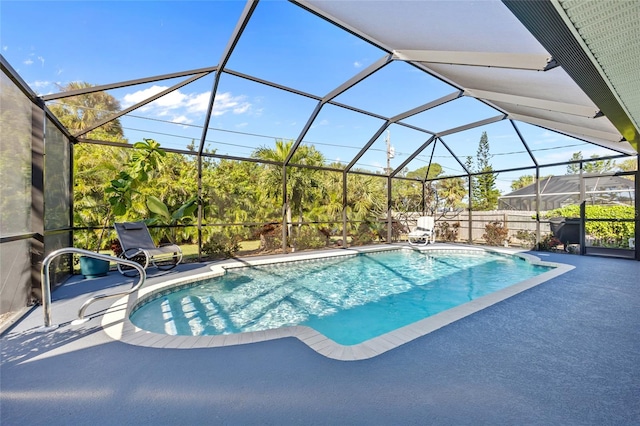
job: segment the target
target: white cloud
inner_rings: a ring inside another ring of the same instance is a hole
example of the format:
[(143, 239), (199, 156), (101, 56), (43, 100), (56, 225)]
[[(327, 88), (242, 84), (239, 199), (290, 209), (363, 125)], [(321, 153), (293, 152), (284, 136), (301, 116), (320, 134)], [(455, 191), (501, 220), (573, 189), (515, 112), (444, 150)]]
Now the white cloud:
[(33, 60), (29, 59), (28, 59), (23, 62), (25, 65), (29, 65), (28, 66), (33, 64)]
[(52, 85), (52, 83), (48, 81), (37, 81), (28, 84), (32, 88), (38, 89), (48, 87)]
[(241, 114), (248, 111), (251, 105), (251, 104), (243, 100), (246, 98), (243, 96), (239, 96), (233, 97), (230, 92), (225, 92), (220, 94), (216, 97), (212, 114), (215, 116), (219, 116), (231, 111), (235, 114)]
[(355, 68), (360, 68), (362, 67), (362, 63), (359, 61), (355, 61), (353, 65), (354, 65)]
[(183, 115), (180, 116), (176, 117), (170, 121), (174, 122), (172, 123), (181, 124), (190, 124), (194, 121), (190, 119)]
[(45, 60), (42, 56), (39, 56), (36, 58), (40, 61), (42, 66), (44, 66)]
[(123, 98), (123, 106), (127, 107), (135, 104), (149, 98), (150, 97), (155, 95), (163, 90), (164, 90), (168, 87), (152, 85), (152, 87), (132, 93), (133, 94), (126, 94)]
[[(199, 116), (207, 112), (210, 99), (210, 92), (194, 93), (185, 93), (179, 90), (176, 90), (144, 106), (141, 110), (150, 112), (155, 115), (162, 117), (180, 114), (184, 117), (191, 115)], [(245, 100), (245, 96), (234, 96), (228, 92), (217, 94), (212, 114), (218, 116), (231, 112), (235, 114), (242, 114), (247, 112), (251, 109), (251, 104)], [(125, 108), (143, 101), (167, 89), (168, 86), (153, 85), (149, 88), (125, 95), (122, 100), (122, 103)]]
[(9, 50), (9, 47), (6, 45), (5, 44), (2, 48), (2, 50), (6, 52), (7, 51)]
[(318, 121), (316, 124), (315, 120), (311, 127), (313, 129), (314, 129), (320, 126), (325, 126), (329, 124), (329, 121), (326, 119), (325, 119)]
[(184, 107), (188, 100), (188, 96), (178, 91), (174, 91), (163, 96), (156, 100), (152, 103), (153, 107), (160, 109), (170, 110)]
[(248, 126), (250, 124), (247, 122), (243, 122), (238, 124), (235, 126), (238, 128), (243, 128)]
[(190, 112), (197, 113), (204, 113), (207, 111), (210, 98), (210, 92), (205, 92), (192, 97), (191, 97), (187, 103), (187, 107)]

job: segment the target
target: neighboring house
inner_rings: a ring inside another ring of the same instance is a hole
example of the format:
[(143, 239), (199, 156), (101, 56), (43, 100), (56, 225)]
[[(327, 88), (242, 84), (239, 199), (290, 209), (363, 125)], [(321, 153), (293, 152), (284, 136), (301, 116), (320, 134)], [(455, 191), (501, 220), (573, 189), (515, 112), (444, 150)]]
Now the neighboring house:
[[(612, 205), (634, 205), (634, 182), (623, 177), (613, 176), (590, 175), (584, 174), (583, 178), (585, 199), (588, 203)], [(540, 211), (546, 211), (574, 204), (580, 204), (581, 184), (581, 176), (576, 174), (547, 177), (540, 180)], [(535, 183), (499, 197), (498, 202), (498, 210), (515, 210), (536, 211), (536, 185)]]

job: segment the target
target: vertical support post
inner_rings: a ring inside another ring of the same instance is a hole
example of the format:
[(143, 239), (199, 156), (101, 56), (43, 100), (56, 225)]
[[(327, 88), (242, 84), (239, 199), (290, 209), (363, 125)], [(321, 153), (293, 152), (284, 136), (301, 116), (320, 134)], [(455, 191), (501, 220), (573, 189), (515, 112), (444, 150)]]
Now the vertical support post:
[(287, 253), (287, 247), (288, 225), (288, 210), (287, 183), (287, 179), (286, 166), (287, 165), (283, 164), (283, 169), (282, 173), (283, 179), (282, 185), (283, 191), (283, 202), (282, 213), (283, 217), (282, 226), (282, 247), (283, 253)]
[(581, 161), (579, 164), (580, 168), (579, 169), (580, 196), (580, 234), (579, 238), (580, 242), (580, 254), (582, 255), (586, 254), (586, 249), (585, 245), (586, 237), (585, 239), (586, 217), (586, 196), (584, 176), (584, 163)]
[(540, 217), (540, 205), (541, 201), (540, 186), (540, 177), (539, 168), (536, 164), (535, 172), (536, 192), (536, 242), (535, 247), (538, 248), (541, 240)]
[[(41, 293), (41, 277), (40, 271), (46, 248), (44, 242), (44, 217), (45, 213), (44, 192), (45, 166), (45, 120), (44, 105), (34, 104), (32, 106), (31, 168), (31, 217), (30, 230), (34, 235), (31, 239), (31, 288), (30, 293)], [(50, 313), (45, 312), (45, 319), (48, 314), (50, 319)], [(39, 298), (43, 297), (42, 293)]]
[(580, 202), (586, 201), (585, 186), (584, 178), (583, 174), (584, 172), (583, 167), (584, 163), (581, 161), (579, 164), (579, 175), (580, 195)]
[[(75, 174), (74, 176), (75, 164), (74, 155), (75, 145), (71, 139), (67, 139), (67, 144), (69, 159), (69, 168), (70, 166), (69, 180), (68, 184), (70, 189), (67, 201), (69, 208), (69, 215), (68, 222), (70, 225), (71, 230), (68, 234), (67, 244), (69, 247), (73, 246), (73, 238), (75, 225), (74, 222), (74, 212), (75, 206), (74, 202)], [(70, 275), (73, 271), (73, 262), (71, 262), (71, 266), (69, 268)]]
[(468, 174), (469, 177), (468, 182), (468, 193), (469, 198), (468, 207), (469, 211), (468, 220), (468, 243), (473, 245), (473, 230), (472, 228), (473, 224), (472, 209), (473, 205), (472, 200), (473, 195), (472, 192), (472, 178), (471, 174)]
[(392, 179), (389, 175), (387, 178), (387, 242), (389, 245), (392, 241), (392, 229), (393, 225), (392, 210)]
[(586, 201), (583, 200), (580, 204), (580, 224), (579, 233), (580, 255), (586, 255), (586, 250), (585, 242), (586, 240), (585, 236), (586, 222)]
[(640, 152), (636, 157), (637, 162), (636, 166), (635, 183), (635, 216), (634, 214), (635, 222), (635, 230), (634, 234), (635, 242), (635, 260), (640, 261), (640, 195)]
[(342, 205), (342, 209), (343, 231), (343, 239), (342, 248), (347, 248), (347, 201), (348, 203), (347, 196), (347, 172), (346, 169), (343, 173), (343, 184)]
[(203, 197), (202, 190), (202, 155), (198, 152), (197, 159), (197, 183), (198, 205), (197, 231), (198, 241), (198, 261), (200, 262), (202, 259), (202, 230), (203, 214), (204, 214), (202, 202)]

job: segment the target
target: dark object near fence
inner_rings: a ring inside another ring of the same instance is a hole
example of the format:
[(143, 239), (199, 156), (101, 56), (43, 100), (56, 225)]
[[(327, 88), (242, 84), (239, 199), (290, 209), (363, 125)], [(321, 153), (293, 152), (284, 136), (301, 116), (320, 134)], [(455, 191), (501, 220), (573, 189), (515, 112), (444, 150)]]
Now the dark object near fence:
[(571, 218), (557, 217), (550, 219), (550, 228), (553, 234), (564, 246), (564, 250), (567, 251), (567, 246), (570, 244), (580, 244), (580, 218)]

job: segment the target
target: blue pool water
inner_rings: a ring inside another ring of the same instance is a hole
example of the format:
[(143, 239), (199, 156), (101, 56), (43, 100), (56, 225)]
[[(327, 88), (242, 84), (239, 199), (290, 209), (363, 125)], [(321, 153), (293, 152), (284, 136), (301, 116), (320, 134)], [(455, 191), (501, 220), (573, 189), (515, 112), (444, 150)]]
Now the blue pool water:
[(154, 332), (175, 335), (217, 335), (271, 329), (293, 325), (305, 325), (313, 328), (338, 343), (345, 345), (357, 344), (548, 271), (549, 267), (534, 265), (520, 258), (484, 252), (465, 252), (449, 251), (422, 253), (410, 250), (394, 250), (381, 252), (300, 262), (231, 269), (223, 276), (205, 280), (187, 288), (159, 297), (144, 304), (132, 313), (131, 320), (137, 327)]

